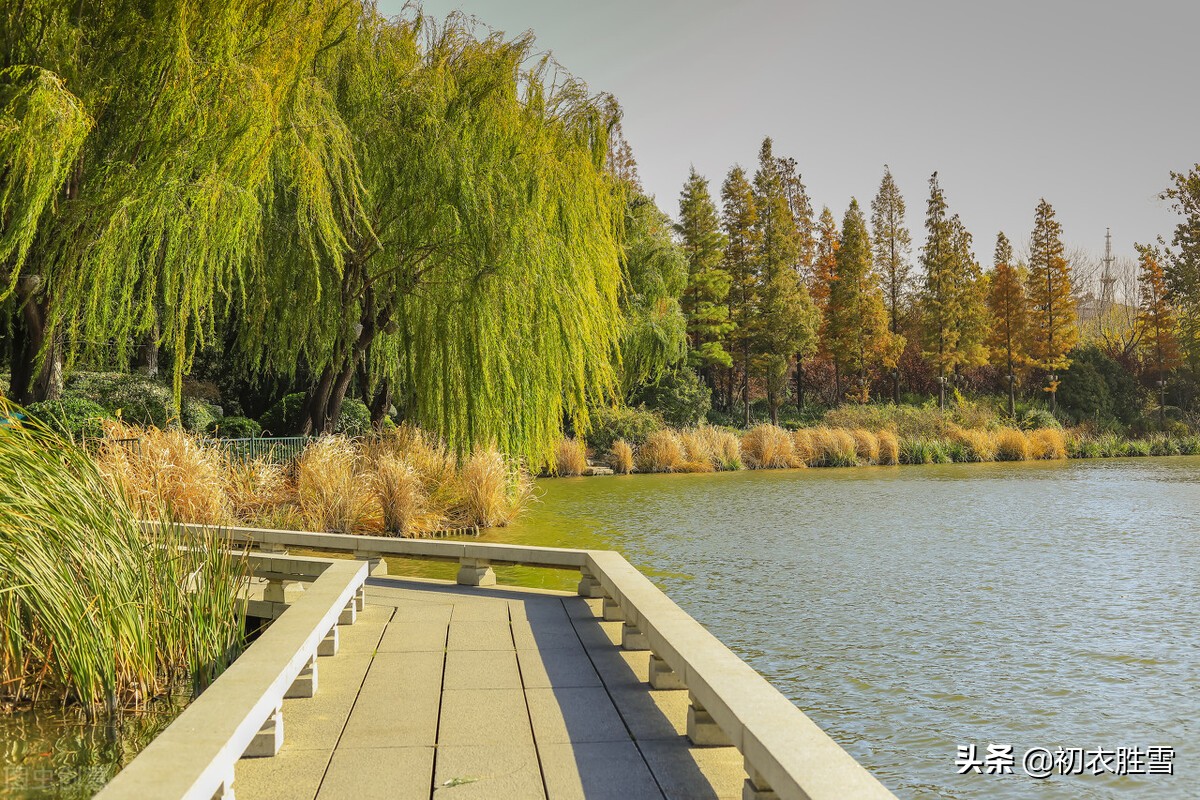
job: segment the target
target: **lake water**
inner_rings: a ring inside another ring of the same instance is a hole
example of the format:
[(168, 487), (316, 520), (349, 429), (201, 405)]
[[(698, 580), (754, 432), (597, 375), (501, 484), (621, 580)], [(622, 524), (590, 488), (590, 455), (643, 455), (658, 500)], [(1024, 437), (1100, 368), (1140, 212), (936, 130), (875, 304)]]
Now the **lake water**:
[[(902, 798), (1200, 798), (1200, 596), (1200, 457), (1035, 463), (774, 471), (544, 480), (542, 501), (516, 525), (483, 538), (524, 544), (618, 548), (682, 606), (764, 675)], [(1174, 775), (1026, 777), (1020, 756), (1032, 748), (1175, 748)], [(989, 743), (1013, 745), (1016, 762), (1013, 775), (956, 775), (957, 746), (975, 744), (982, 757)], [(552, 585), (565, 576), (515, 569), (505, 579)]]

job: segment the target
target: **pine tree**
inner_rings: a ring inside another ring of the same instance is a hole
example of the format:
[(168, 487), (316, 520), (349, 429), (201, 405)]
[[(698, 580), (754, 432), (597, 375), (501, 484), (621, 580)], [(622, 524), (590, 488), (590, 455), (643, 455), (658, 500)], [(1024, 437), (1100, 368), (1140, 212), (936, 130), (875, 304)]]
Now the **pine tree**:
[(955, 374), (963, 367), (978, 367), (987, 363), (987, 341), (989, 333), (989, 324), (986, 311), (987, 292), (981, 268), (972, 251), (972, 236), (966, 229), (959, 216), (955, 213), (950, 220), (952, 251), (954, 255), (954, 286), (957, 293), (958, 318), (956, 322), (958, 330), (957, 343), (958, 358), (954, 366)]
[(744, 422), (749, 425), (750, 418), (750, 390), (751, 360), (758, 331), (759, 281), (758, 258), (760, 247), (760, 233), (757, 223), (757, 212), (753, 189), (742, 168), (736, 165), (728, 175), (722, 187), (722, 222), (726, 238), (723, 266), (732, 281), (729, 297), (730, 321), (735, 325), (730, 338), (736, 370), (731, 370), (727, 384), (726, 408), (731, 408), (736, 377), (744, 408)]
[(1070, 366), (1068, 355), (1078, 341), (1075, 305), (1069, 263), (1065, 256), (1061, 226), (1057, 221), (1053, 207), (1042, 198), (1035, 212), (1035, 225), (1031, 240), (1030, 263), (1027, 294), (1032, 312), (1030, 352), (1035, 365), (1047, 374), (1051, 411), (1056, 410), (1057, 372)]
[(952, 228), (948, 214), (948, 206), (938, 181), (938, 176), (935, 171), (929, 180), (930, 189), (925, 226), (927, 234), (921, 257), (924, 274), (922, 297), (923, 325), (926, 357), (931, 360), (937, 372), (939, 387), (939, 406), (945, 408), (945, 388), (948, 374), (957, 366), (959, 325), (961, 313), (958, 303), (960, 298), (955, 279), (956, 263)]
[(1139, 292), (1140, 298), (1137, 321), (1141, 336), (1140, 341), (1143, 356), (1152, 366), (1147, 372), (1153, 375), (1159, 390), (1159, 406), (1160, 428), (1165, 430), (1165, 387), (1168, 374), (1180, 364), (1181, 356), (1176, 331), (1175, 313), (1169, 300), (1162, 262), (1162, 254), (1157, 247), (1145, 245), (1135, 245), (1139, 256)]
[[(798, 253), (796, 271), (804, 287), (811, 287), (817, 247), (817, 231), (811, 202), (794, 158), (780, 158), (780, 170), (784, 183), (784, 188), (798, 233)], [(803, 380), (805, 359), (811, 352), (799, 352), (795, 353), (795, 392), (797, 408), (802, 408), (804, 404)], [(814, 303), (814, 325), (819, 326), (821, 318), (809, 291)], [(810, 351), (816, 348), (815, 341), (810, 347)]]
[(872, 267), (871, 242), (866, 222), (856, 200), (852, 200), (843, 221), (841, 241), (835, 258), (835, 279), (831, 282), (827, 318), (827, 340), (837, 376), (857, 376), (859, 388), (852, 394), (862, 402), (867, 402), (869, 389), (868, 370), (879, 363), (893, 367), (898, 353), (895, 347), (897, 339), (889, 332), (887, 312), (875, 271)]
[(716, 368), (730, 368), (734, 360), (725, 347), (726, 339), (735, 326), (731, 323), (727, 302), (732, 280), (722, 264), (726, 239), (721, 229), (717, 210), (709, 192), (708, 182), (693, 169), (680, 195), (680, 221), (677, 228), (688, 263), (688, 285), (681, 302), (687, 322), (690, 347), (689, 362), (702, 376), (711, 391), (716, 391)]
[(781, 161), (773, 155), (771, 138), (765, 138), (760, 149), (759, 165), (754, 181), (759, 247), (758, 261), (759, 277), (759, 298), (758, 333), (754, 346), (756, 360), (761, 364), (771, 421), (777, 423), (792, 356), (797, 353), (806, 354), (815, 344), (816, 315), (811, 299), (801, 281), (797, 266), (800, 256), (801, 236), (789, 198)]
[[(887, 165), (878, 192), (872, 203), (872, 221), (875, 266), (882, 277), (884, 300), (888, 314), (890, 331), (894, 337), (900, 337), (900, 319), (909, 290), (911, 236), (904, 222), (907, 207)], [(893, 370), (893, 402), (900, 403), (900, 378), (898, 370)], [(904, 347), (902, 341), (897, 346)]]
[(989, 285), (988, 304), (992, 325), (988, 342), (991, 351), (992, 363), (1004, 369), (1008, 386), (1010, 416), (1015, 417), (1015, 392), (1018, 373), (1028, 362), (1027, 342), (1029, 333), (1027, 307), (1022, 276), (1013, 261), (1013, 253), (1011, 245), (1005, 234), (1000, 233), (997, 238), (994, 259), (994, 266)]

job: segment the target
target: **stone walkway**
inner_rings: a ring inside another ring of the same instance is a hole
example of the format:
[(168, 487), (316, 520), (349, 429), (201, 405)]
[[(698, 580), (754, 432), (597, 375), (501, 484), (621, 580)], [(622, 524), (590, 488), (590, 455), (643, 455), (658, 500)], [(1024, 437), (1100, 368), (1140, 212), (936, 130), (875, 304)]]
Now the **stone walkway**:
[(239, 761), (234, 787), (239, 800), (315, 798), (319, 800), (523, 798), (682, 798), (740, 798), (745, 775), (741, 757), (733, 747), (693, 748), (685, 737), (687, 691), (651, 690), (647, 682), (649, 653), (620, 649), (621, 623), (600, 621), (600, 601), (559, 593), (504, 588), (478, 589), (437, 582), (376, 577), (368, 584), (367, 605), (354, 625), (340, 628), (341, 648), (334, 658), (320, 658), (316, 696), (284, 701), (284, 745), (276, 757)]

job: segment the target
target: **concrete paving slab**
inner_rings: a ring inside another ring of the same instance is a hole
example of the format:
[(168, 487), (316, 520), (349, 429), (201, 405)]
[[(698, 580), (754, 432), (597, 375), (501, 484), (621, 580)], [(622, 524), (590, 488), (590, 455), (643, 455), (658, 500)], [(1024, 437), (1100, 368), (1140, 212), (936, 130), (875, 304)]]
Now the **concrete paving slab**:
[(649, 655), (646, 651), (627, 651), (610, 646), (603, 648), (588, 648), (588, 654), (592, 660), (596, 670), (606, 685), (613, 688), (619, 687), (630, 688), (634, 687), (648, 689)]
[(585, 598), (576, 596), (563, 601), (565, 608), (572, 619), (589, 619), (602, 617), (603, 598)]
[(545, 650), (527, 649), (517, 651), (524, 686), (528, 688), (587, 687), (598, 687), (602, 685), (600, 679), (587, 655), (581, 648), (573, 650), (569, 649), (549, 649)]
[(522, 619), (515, 619), (512, 623), (512, 631), (515, 647), (519, 649), (554, 650), (568, 649), (583, 652), (583, 645), (573, 627), (568, 623), (560, 623), (556, 621), (544, 621), (536, 620), (532, 622)]
[(510, 616), (513, 620), (521, 619), (539, 621), (569, 623), (570, 619), (561, 599), (557, 598), (533, 598), (518, 600), (509, 600)]
[(437, 733), (443, 653), (380, 653), (376, 655), (346, 725), (338, 746), (372, 748), (435, 745)]
[(477, 651), (455, 650), (447, 653), (443, 688), (448, 690), (457, 689), (520, 689), (522, 685), (522, 675), (518, 668), (516, 653), (512, 651)]
[(674, 739), (685, 734), (688, 704), (688, 692), (680, 690), (651, 690), (643, 686), (610, 688), (610, 695), (630, 732), (636, 740), (651, 740)]
[(372, 660), (371, 654), (353, 653), (340, 653), (335, 657), (318, 659), (318, 691), (313, 697), (285, 700), (284, 705), (284, 750), (319, 750), (332, 751), (337, 744), (362, 686)]
[(746, 775), (741, 754), (734, 747), (692, 748), (684, 737), (671, 740), (643, 741), (638, 746), (652, 772), (670, 800), (740, 800)]
[(620, 647), (621, 637), (622, 622), (604, 622), (595, 618), (573, 619), (576, 632), (586, 648), (599, 648)]
[[(441, 601), (435, 603), (429, 602), (415, 602), (411, 600), (398, 601), (392, 622), (433, 623), (448, 624), (453, 612), (454, 604)], [(367, 601), (370, 602), (370, 594)]]
[(442, 704), (439, 728), (439, 747), (450, 745), (485, 745), (518, 744), (533, 741), (525, 695), (520, 689), (471, 689), (449, 690), (442, 692)]
[[(309, 750), (289, 751), (285, 747), (276, 756), (269, 758), (243, 759), (236, 764), (234, 787), (236, 796), (258, 800), (311, 800), (316, 796), (330, 758), (330, 752)], [(287, 723), (285, 718), (285, 737)]]
[(581, 688), (526, 689), (530, 716), (538, 743), (629, 741), (629, 735), (605, 688), (580, 687)]
[(434, 764), (434, 747), (424, 747), (355, 749), (342, 747), (334, 753), (317, 796), (317, 800), (391, 800), (428, 797), (431, 789)]
[(622, 800), (662, 798), (663, 794), (637, 748), (631, 741), (618, 742), (540, 744), (539, 752), (549, 800)]
[(537, 754), (531, 742), (476, 746), (439, 746), (437, 754), (433, 797), (439, 800), (496, 800), (501, 797), (516, 800), (532, 800), (545, 797)]
[(377, 647), (379, 652), (397, 652), (444, 651), (446, 647), (449, 622), (448, 621), (418, 622), (391, 622), (387, 626)]
[(447, 649), (452, 650), (513, 650), (514, 646), (510, 624), (506, 621), (460, 621), (451, 620)]
[(509, 622), (509, 606), (506, 601), (494, 599), (492, 600), (476, 600), (464, 602), (456, 602), (453, 607), (452, 620), (456, 622), (463, 621), (482, 621)]

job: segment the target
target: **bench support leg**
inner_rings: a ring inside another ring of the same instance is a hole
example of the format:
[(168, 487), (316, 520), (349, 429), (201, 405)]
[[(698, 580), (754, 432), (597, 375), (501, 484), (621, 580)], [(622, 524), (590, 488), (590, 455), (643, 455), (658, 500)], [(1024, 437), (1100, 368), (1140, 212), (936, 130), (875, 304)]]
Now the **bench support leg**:
[(622, 649), (638, 651), (650, 650), (649, 641), (645, 634), (634, 624), (626, 620), (622, 627)]
[(649, 668), (649, 684), (653, 689), (664, 690), (679, 690), (687, 688), (678, 674), (670, 668), (664, 660), (651, 653)]
[(282, 707), (278, 706), (268, 717), (244, 753), (242, 758), (274, 757), (282, 746), (284, 732)]
[(766, 781), (747, 760), (745, 766), (747, 777), (743, 785), (743, 800), (779, 800), (777, 793), (772, 789)]
[(318, 644), (317, 655), (325, 657), (330, 656), (335, 656), (339, 648), (339, 639), (338, 626), (334, 625), (324, 639)]
[(603, 619), (606, 621), (621, 621), (625, 620), (625, 615), (619, 603), (614, 599), (610, 597), (605, 597), (603, 601)]
[(318, 687), (318, 669), (317, 656), (313, 655), (284, 695), (285, 699), (304, 698), (310, 698), (314, 696)]
[(722, 731), (712, 717), (695, 696), (691, 694), (687, 718), (687, 735), (690, 741), (696, 746), (711, 747), (732, 745), (727, 735)]
[(488, 559), (462, 558), (460, 562), (460, 568), (457, 575), (457, 584), (471, 586), (486, 587), (496, 585), (496, 577)]
[(604, 597), (604, 591), (600, 581), (585, 567), (581, 567), (581, 579), (578, 585), (577, 590), (578, 594), (586, 598), (599, 598)]

